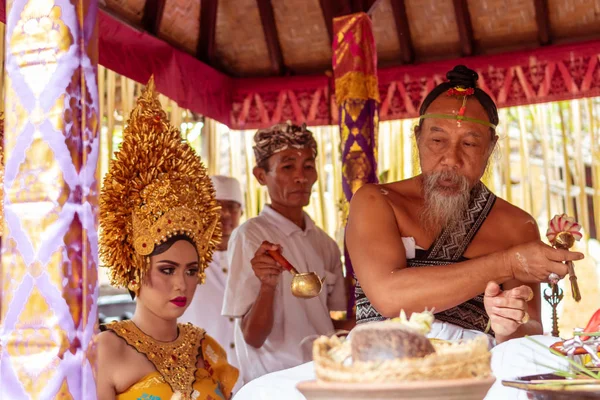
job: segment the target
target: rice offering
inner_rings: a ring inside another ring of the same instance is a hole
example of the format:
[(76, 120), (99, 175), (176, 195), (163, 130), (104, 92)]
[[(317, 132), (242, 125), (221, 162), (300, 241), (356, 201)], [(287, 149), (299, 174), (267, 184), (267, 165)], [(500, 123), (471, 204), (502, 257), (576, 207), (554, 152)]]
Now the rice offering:
[(470, 378), (485, 378), (491, 375), (490, 356), (487, 337), (483, 335), (473, 340), (467, 341), (451, 342), (426, 338), (434, 319), (433, 312), (426, 311), (422, 313), (413, 313), (409, 320), (403, 311), (399, 318), (387, 321), (370, 323), (354, 328), (350, 339), (334, 336), (330, 337), (322, 336), (315, 341), (313, 347), (313, 356), (317, 379), (332, 382), (395, 382), (425, 380), (440, 380)]

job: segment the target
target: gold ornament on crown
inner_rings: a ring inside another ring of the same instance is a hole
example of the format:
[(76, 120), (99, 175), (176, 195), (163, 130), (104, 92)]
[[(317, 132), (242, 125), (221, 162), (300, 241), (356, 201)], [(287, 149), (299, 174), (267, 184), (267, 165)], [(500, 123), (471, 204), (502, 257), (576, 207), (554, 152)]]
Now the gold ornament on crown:
[(205, 167), (192, 148), (184, 142), (178, 129), (171, 126), (155, 92), (154, 82), (152, 77), (138, 99), (136, 106), (131, 113), (123, 134), (123, 142), (104, 179), (100, 197), (100, 256), (104, 265), (110, 269), (109, 275), (112, 285), (137, 289), (143, 280), (148, 269), (150, 256), (156, 247), (175, 235), (185, 235), (193, 241), (199, 256), (199, 281), (204, 284), (205, 270), (212, 258), (213, 251), (221, 238), (220, 219), (220, 209), (215, 199), (215, 193)]

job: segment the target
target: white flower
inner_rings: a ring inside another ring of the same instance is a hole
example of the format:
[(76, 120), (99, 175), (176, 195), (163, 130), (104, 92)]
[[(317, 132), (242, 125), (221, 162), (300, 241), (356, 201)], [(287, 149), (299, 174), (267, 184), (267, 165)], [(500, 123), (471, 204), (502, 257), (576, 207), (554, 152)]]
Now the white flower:
[(404, 310), (401, 310), (399, 318), (395, 318), (390, 321), (392, 321), (403, 325), (413, 329), (422, 334), (425, 335), (430, 332), (433, 322), (435, 318), (433, 314), (433, 310), (430, 311), (426, 310), (421, 313), (412, 313), (410, 319), (408, 319)]
[(555, 239), (557, 234), (561, 232), (567, 232), (571, 234), (574, 238), (574, 239), (579, 241), (582, 237), (581, 231), (581, 226), (574, 218), (564, 214), (554, 216), (550, 222), (546, 235), (550, 243), (553, 243)]

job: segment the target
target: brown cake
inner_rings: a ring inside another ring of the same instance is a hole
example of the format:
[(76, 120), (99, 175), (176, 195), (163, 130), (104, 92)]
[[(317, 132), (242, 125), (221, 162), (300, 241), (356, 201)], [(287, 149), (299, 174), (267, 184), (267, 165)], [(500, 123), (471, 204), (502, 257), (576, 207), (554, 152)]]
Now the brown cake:
[(411, 358), (420, 358), (435, 352), (435, 350), (428, 339), (421, 333), (400, 323), (386, 321), (371, 323), (356, 327), (352, 332), (351, 341), (351, 349), (353, 361), (381, 361), (394, 359)]

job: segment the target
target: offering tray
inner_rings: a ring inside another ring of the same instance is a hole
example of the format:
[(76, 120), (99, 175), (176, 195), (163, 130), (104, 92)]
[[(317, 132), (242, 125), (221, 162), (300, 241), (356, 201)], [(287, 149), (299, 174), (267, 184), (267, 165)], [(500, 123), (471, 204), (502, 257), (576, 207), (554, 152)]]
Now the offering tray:
[(422, 313), (413, 313), (409, 320), (403, 310), (398, 319), (367, 324), (354, 329), (350, 338), (320, 336), (313, 344), (313, 356), (316, 380), (301, 382), (296, 387), (308, 400), (360, 400), (407, 399), (427, 400), (440, 399), (482, 400), (496, 380), (491, 371), (490, 363), (491, 355), (489, 351), (487, 337), (481, 336), (469, 341), (449, 341), (425, 338), (434, 320), (433, 313), (427, 310)]
[[(504, 386), (511, 387), (523, 390), (528, 393), (528, 398), (534, 400), (570, 400), (574, 399), (583, 400), (600, 400), (600, 381), (592, 379), (567, 379), (555, 374), (549, 373), (520, 377), (513, 380), (502, 380)], [(598, 373), (599, 369), (590, 369)]]
[(348, 383), (317, 381), (306, 381), (298, 384), (297, 389), (309, 400), (380, 400), (395, 399), (436, 400), (440, 399), (455, 400), (482, 400), (496, 379), (492, 376), (484, 378), (476, 378), (421, 381), (410, 381), (398, 383)]
[(296, 387), (308, 400), (358, 400), (409, 399), (428, 400), (439, 399), (482, 400), (496, 380), (491, 374), (490, 365), (490, 356), (487, 346), (487, 339), (481, 339), (463, 343), (456, 343), (440, 340), (431, 341), (437, 352), (421, 358), (375, 362), (346, 364), (343, 360), (347, 354), (348, 341), (335, 337), (321, 337), (314, 342), (313, 353), (317, 380), (301, 382)]

